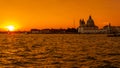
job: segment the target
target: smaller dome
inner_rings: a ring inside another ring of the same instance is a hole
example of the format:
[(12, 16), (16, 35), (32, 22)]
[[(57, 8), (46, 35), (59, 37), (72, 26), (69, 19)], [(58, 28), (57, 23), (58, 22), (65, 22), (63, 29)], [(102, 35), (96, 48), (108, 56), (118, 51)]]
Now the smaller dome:
[(83, 18), (82, 21), (80, 18), (80, 26), (85, 26), (85, 22)]

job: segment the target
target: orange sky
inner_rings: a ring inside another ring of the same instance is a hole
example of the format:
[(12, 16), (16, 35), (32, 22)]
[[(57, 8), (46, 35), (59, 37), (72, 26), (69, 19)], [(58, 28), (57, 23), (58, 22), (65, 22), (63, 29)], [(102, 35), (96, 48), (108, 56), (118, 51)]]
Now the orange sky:
[(79, 19), (84, 18), (86, 20), (87, 20), (89, 15), (93, 15), (92, 16), (95, 22), (95, 24), (101, 27), (105, 25), (109, 23), (107, 22), (111, 22), (112, 25), (116, 25), (116, 26), (120, 25), (120, 0), (0, 0), (0, 27), (2, 30), (4, 26), (11, 25), (15, 25), (17, 28), (17, 30), (28, 30), (32, 28), (36, 28), (40, 29), (47, 28), (64, 28), (73, 27), (73, 22), (75, 19), (75, 26), (77, 27), (79, 24)]

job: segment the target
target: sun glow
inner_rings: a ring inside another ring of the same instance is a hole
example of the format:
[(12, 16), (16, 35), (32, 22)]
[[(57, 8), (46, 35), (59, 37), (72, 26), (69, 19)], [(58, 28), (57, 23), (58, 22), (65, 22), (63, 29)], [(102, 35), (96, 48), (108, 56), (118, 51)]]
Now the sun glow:
[(16, 28), (12, 25), (8, 26), (7, 25), (7, 29), (10, 31), (14, 31), (15, 29)]
[(3, 21), (0, 25), (0, 30), (3, 31), (12, 31), (10, 32), (20, 31), (22, 27), (19, 21), (15, 20), (5, 20), (7, 21)]

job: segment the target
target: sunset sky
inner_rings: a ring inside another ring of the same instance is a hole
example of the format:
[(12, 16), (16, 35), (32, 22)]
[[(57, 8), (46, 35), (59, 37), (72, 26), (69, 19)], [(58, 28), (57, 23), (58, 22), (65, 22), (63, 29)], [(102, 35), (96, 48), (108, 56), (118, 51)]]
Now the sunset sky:
[(100, 27), (102, 27), (110, 22), (111, 24), (116, 26), (120, 26), (120, 0), (0, 0), (0, 30), (1, 30), (5, 29), (3, 28), (9, 25), (14, 25), (16, 28), (16, 30), (29, 30), (32, 28), (44, 29), (45, 28), (63, 28), (74, 27), (74, 19), (75, 21), (75, 27), (78, 27), (79, 25), (79, 20), (84, 18), (86, 22), (90, 14), (92, 16), (94, 20), (96, 25)]

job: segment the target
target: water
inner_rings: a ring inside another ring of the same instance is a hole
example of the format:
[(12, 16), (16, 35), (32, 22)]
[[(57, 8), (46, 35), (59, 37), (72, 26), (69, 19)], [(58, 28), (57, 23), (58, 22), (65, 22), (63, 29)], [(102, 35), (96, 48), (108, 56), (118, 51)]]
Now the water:
[(118, 37), (106, 37), (106, 35), (100, 34), (94, 35), (96, 34), (88, 34), (90, 35), (84, 34), (0, 34), (0, 68), (120, 68), (120, 38)]

